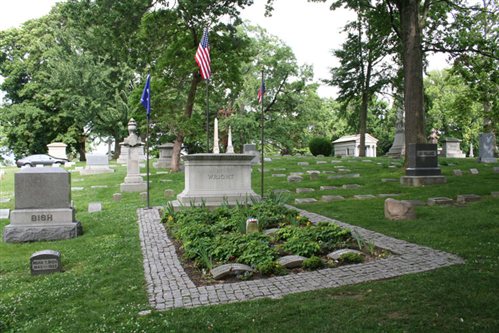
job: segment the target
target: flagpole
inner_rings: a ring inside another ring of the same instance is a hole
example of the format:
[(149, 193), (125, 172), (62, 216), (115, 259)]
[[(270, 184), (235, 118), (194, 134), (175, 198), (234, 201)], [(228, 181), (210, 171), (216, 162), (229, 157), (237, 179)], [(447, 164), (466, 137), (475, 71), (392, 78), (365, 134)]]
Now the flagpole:
[[(263, 200), (264, 196), (264, 94), (265, 96), (264, 91), (262, 91), (261, 102), (261, 197)], [(260, 89), (264, 89), (262, 88), (264, 77), (264, 72), (262, 68), (261, 77), (261, 85)]]
[(150, 174), (149, 163), (149, 138), (150, 140), (149, 134), (150, 120), (150, 116), (148, 113), (147, 117), (147, 121), (146, 140), (146, 172), (147, 176), (146, 179), (147, 183), (146, 187), (147, 197), (147, 209), (150, 209), (150, 183), (149, 178)]
[(210, 80), (208, 78), (206, 81), (206, 112), (205, 110), (206, 116), (206, 129), (207, 141), (207, 145), (206, 152), (209, 153), (210, 151), (209, 136), (210, 138), (209, 127), (209, 84)]

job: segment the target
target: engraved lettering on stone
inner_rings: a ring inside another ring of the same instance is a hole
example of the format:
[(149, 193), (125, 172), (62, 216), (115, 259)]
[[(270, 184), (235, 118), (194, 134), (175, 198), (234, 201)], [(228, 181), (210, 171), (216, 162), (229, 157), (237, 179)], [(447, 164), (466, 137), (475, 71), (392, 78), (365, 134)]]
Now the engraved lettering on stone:
[(436, 157), (436, 151), (427, 151), (421, 150), (423, 151), (417, 151), (417, 156), (420, 157)]
[(38, 215), (34, 214), (35, 215), (31, 215), (31, 221), (34, 222), (49, 222), (53, 221), (53, 215), (51, 214), (42, 214)]
[(230, 180), (234, 179), (234, 174), (209, 174), (208, 177), (209, 180)]
[(37, 259), (32, 261), (32, 269), (35, 270), (48, 270), (57, 269), (58, 267), (58, 263), (57, 259)]

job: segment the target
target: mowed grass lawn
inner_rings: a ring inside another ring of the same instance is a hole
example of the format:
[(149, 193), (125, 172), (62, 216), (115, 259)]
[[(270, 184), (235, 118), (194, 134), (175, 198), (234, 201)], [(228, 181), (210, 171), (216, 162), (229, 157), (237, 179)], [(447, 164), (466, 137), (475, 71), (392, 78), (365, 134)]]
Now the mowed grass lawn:
[[(156, 312), (141, 317), (138, 312), (150, 309), (145, 285), (136, 213), (137, 208), (146, 206), (138, 193), (124, 193), (121, 202), (112, 201), (112, 194), (118, 192), (126, 172), (124, 167), (117, 166), (114, 174), (88, 176), (72, 175), (72, 186), (85, 188), (72, 193), (78, 219), (84, 226), (84, 235), (72, 240), (18, 244), (0, 243), (0, 332), (499, 332), (499, 198), (491, 197), (491, 192), (499, 191), (499, 174), (493, 172), (494, 164), (479, 164), (470, 159), (440, 159), (442, 171), (447, 178), (447, 184), (422, 187), (403, 187), (397, 182), (382, 182), (381, 178), (398, 178), (404, 173), (400, 162), (382, 158), (369, 160), (302, 157), (273, 157), (271, 162), (265, 162), (265, 193), (277, 189), (290, 189), (289, 203), (294, 204), (294, 198), (313, 197), (317, 199), (326, 194), (342, 195), (347, 199), (331, 203), (319, 202), (298, 207), (412, 242), (460, 255), (466, 264), (391, 279), (338, 288), (289, 295), (278, 300), (264, 299), (233, 304)], [(417, 199), (425, 201), (429, 198), (443, 196), (455, 199), (458, 194), (475, 194), (483, 196), (479, 202), (443, 207), (422, 206), (417, 208), (417, 220), (396, 222), (385, 220), (383, 210), (384, 199), (355, 200), (353, 194), (399, 194), (398, 199)], [(29, 260), (32, 253), (45, 249), (61, 251), (64, 273), (34, 277), (30, 275)], [(164, 198), (164, 189), (172, 189), (178, 194), (183, 188), (183, 174), (158, 174), (152, 167), (151, 184), (151, 204), (163, 207), (170, 198)], [(337, 171), (339, 166), (359, 174), (358, 178), (327, 179), (328, 174), (321, 173), (320, 179), (311, 181), (306, 173), (301, 183), (288, 183), (285, 178), (271, 176), (275, 174), (310, 170)], [(0, 189), (0, 198), (11, 198), (10, 202), (0, 203), (0, 209), (14, 208), (14, 168), (7, 168)], [(362, 185), (357, 189), (339, 189), (319, 191), (320, 185), (354, 184)], [(88, 202), (102, 202), (103, 211), (91, 214), (87, 212)], [(260, 172), (256, 166), (253, 171), (253, 189), (260, 194)], [(313, 193), (295, 194), (296, 187), (308, 187), (316, 189)], [(464, 176), (453, 176), (453, 169), (462, 169)], [(478, 168), (479, 175), (470, 175), (469, 168)], [(9, 220), (3, 219), (0, 223), (1, 232)], [(309, 162), (309, 166), (298, 166), (297, 162)], [(95, 185), (108, 185), (108, 188), (91, 188)]]

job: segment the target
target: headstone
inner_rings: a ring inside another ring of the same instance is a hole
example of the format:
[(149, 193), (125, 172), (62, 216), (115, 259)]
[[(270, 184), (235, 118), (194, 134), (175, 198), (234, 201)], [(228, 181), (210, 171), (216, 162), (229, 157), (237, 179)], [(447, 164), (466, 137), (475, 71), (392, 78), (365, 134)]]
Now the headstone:
[(330, 259), (335, 260), (339, 260), (343, 255), (351, 253), (356, 254), (363, 255), (363, 253), (357, 250), (351, 249), (339, 249), (328, 254), (327, 257)]
[(339, 188), (337, 186), (333, 186), (323, 185), (325, 186), (320, 186), (320, 188), (318, 188), (322, 191), (327, 190), (334, 190)]
[(478, 201), (481, 199), (481, 196), (473, 194), (464, 194), (462, 195), (458, 195), (456, 201), (457, 203), (464, 204), (469, 202), (473, 202)]
[(143, 144), (140, 138), (136, 133), (137, 125), (133, 117), (128, 124), (128, 129), (129, 133), (128, 137), (124, 141), (124, 146), (128, 148), (127, 165), (127, 175), (124, 180), (124, 183), (120, 184), (120, 188), (121, 192), (141, 192), (146, 190), (147, 186), (146, 182), (144, 182), (142, 177), (140, 174), (140, 168), (139, 164), (140, 156), (140, 152), (143, 151)]
[(381, 181), (384, 182), (399, 182), (399, 179), (393, 178), (382, 178)]
[(254, 218), (248, 218), (246, 221), (246, 234), (255, 233), (259, 232), (258, 220)]
[(86, 154), (86, 165), (84, 169), (80, 171), (80, 175), (90, 175), (97, 174), (112, 173), (115, 171), (109, 167), (109, 159), (107, 155), (101, 154)]
[(113, 196), (113, 201), (121, 201), (122, 197), (122, 194), (120, 193), (114, 193)]
[(0, 209), (0, 219), (8, 219), (10, 214), (10, 209)]
[(88, 212), (91, 213), (96, 212), (100, 212), (102, 209), (102, 204), (99, 202), (90, 202), (88, 205)]
[(229, 276), (235, 276), (243, 274), (247, 272), (253, 272), (253, 270), (250, 266), (242, 264), (236, 263), (232, 263), (230, 264), (226, 264), (213, 268), (210, 272), (215, 280), (219, 280)]
[(399, 102), (397, 108), (396, 114), (395, 133), (394, 140), (392, 145), (387, 154), (387, 156), (397, 158), (403, 157), (405, 154), (405, 132), (404, 109), (402, 103)]
[(384, 214), (386, 219), (393, 220), (411, 220), (416, 218), (415, 206), (406, 201), (401, 201), (390, 198), (385, 200), (384, 207)]
[(376, 198), (376, 196), (370, 194), (367, 194), (363, 195), (354, 195), (353, 198), (359, 200), (363, 200)]
[(493, 173), (498, 174), (499, 172), (499, 167), (493, 167)]
[(342, 188), (345, 189), (356, 189), (361, 187), (361, 185), (357, 184), (346, 184), (342, 185)]
[(438, 159), (437, 144), (426, 144), (418, 143), (416, 144), (409, 144), (407, 153), (408, 159), (408, 166), (405, 173), (406, 175), (401, 177), (400, 180), (401, 184), (412, 186), (420, 186), (446, 183), (446, 178), (441, 175), (441, 171), (438, 165)]
[(478, 175), (479, 173), (478, 169), (474, 168), (471, 168), (470, 171), (471, 174), (474, 175)]
[(345, 200), (346, 199), (342, 196), (338, 195), (324, 195), (322, 196), (321, 197), (321, 201), (325, 202), (329, 202)]
[(62, 272), (61, 256), (60, 252), (52, 250), (44, 250), (33, 253), (31, 256), (30, 259), (31, 276), (32, 275), (48, 274), (56, 272)]
[(306, 258), (302, 256), (296, 255), (286, 255), (288, 256), (281, 257), (276, 261), (282, 266), (289, 269), (301, 267), (303, 263), (303, 262)]
[(429, 198), (427, 202), (427, 203), (429, 206), (442, 205), (451, 205), (453, 204), (453, 200), (451, 198), (445, 197), (435, 197), (433, 198)]
[(10, 215), (10, 224), (4, 227), (4, 241), (9, 242), (20, 242), (67, 239), (76, 237), (82, 234), (81, 224), (75, 220), (75, 213), (71, 203), (70, 173), (62, 168), (56, 167), (52, 168), (32, 168), (22, 169), (15, 174), (15, 208)]
[(298, 162), (297, 165), (300, 166), (308, 166), (309, 164), (309, 162)]
[(456, 170), (453, 170), (453, 174), (456, 176), (462, 176), (463, 174), (462, 170), (458, 169), (454, 169)]
[(66, 149), (67, 145), (61, 142), (54, 142), (52, 143), (47, 145), (48, 151), (48, 155), (49, 155), (53, 157), (64, 159), (68, 159), (66, 152)]
[(157, 161), (153, 165), (156, 169), (163, 168), (170, 168), (173, 152), (174, 143), (166, 143), (158, 146), (159, 153), (159, 157)]
[(303, 179), (303, 177), (299, 176), (288, 176), (287, 179), (288, 182), (301, 182)]
[(254, 156), (252, 160), (251, 161), (252, 164), (255, 164), (260, 163), (260, 153), (257, 149), (255, 144), (244, 144), (243, 147), (243, 154), (249, 154)]
[(286, 177), (288, 175), (284, 174), (272, 174), (271, 177), (282, 178)]
[(304, 204), (317, 202), (318, 201), (314, 198), (296, 198), (295, 201), (296, 204)]
[(167, 197), (171, 197), (175, 195), (175, 191), (171, 189), (165, 189), (164, 192), (164, 196)]
[(466, 157), (464, 153), (462, 152), (460, 148), (460, 142), (462, 141), (456, 138), (446, 138), (443, 142), (442, 156), (450, 158), (464, 158)]
[(316, 191), (312, 188), (296, 188), (296, 192), (297, 194), (304, 193), (308, 193)]
[(387, 198), (400, 196), (400, 194), (394, 193), (384, 193), (376, 195), (381, 198)]
[(478, 162), (487, 163), (496, 163), (497, 161), (494, 155), (495, 150), (496, 146), (496, 139), (494, 133), (481, 133), (479, 137), (479, 155)]

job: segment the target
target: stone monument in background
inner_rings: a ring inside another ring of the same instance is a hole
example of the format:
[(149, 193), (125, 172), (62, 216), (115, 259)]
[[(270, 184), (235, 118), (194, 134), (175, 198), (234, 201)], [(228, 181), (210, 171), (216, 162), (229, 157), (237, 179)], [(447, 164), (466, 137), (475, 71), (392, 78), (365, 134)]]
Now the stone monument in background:
[(80, 171), (80, 175), (92, 175), (97, 174), (114, 173), (114, 170), (109, 167), (109, 156), (102, 154), (86, 154), (86, 165), (84, 169)]
[(67, 145), (61, 142), (54, 142), (52, 143), (47, 145), (48, 151), (48, 155), (52, 156), (57, 158), (68, 159), (66, 152)]
[(153, 166), (156, 168), (170, 168), (172, 159), (173, 149), (174, 144), (172, 143), (166, 143), (158, 146), (159, 153), (159, 157), (157, 161)]
[(442, 153), (441, 153), (443, 157), (460, 158), (464, 158), (467, 156), (461, 151), (460, 146), (460, 142), (462, 141), (456, 138), (447, 138), (443, 140), (443, 146)]
[(71, 173), (61, 168), (56, 167), (52, 168), (24, 168), (15, 174), (15, 208), (10, 215), (10, 224), (4, 228), (4, 242), (18, 242), (41, 241), (57, 240), (73, 238), (82, 234), (81, 224), (75, 220), (75, 212), (71, 204)]
[(496, 163), (497, 161), (494, 154), (496, 147), (496, 139), (494, 133), (481, 133), (479, 137), (479, 153), (478, 162), (487, 163)]
[(404, 111), (403, 106), (398, 106), (396, 114), (396, 129), (393, 143), (388, 152), (387, 156), (395, 158), (403, 158), (405, 155), (405, 130)]
[(446, 177), (442, 176), (438, 163), (438, 157), (437, 144), (429, 143), (426, 144), (422, 143), (417, 143), (415, 144), (409, 144), (407, 148), (408, 149), (407, 154), (408, 158), (407, 162), (408, 166), (406, 169), (406, 175), (401, 177), (401, 184), (412, 186), (419, 186), (446, 183)]
[(124, 147), (128, 148), (127, 165), (127, 175), (124, 180), (124, 183), (120, 184), (120, 188), (122, 192), (141, 192), (146, 191), (147, 187), (147, 183), (143, 180), (140, 174), (140, 167), (139, 163), (140, 159), (140, 152), (143, 152), (143, 148), (144, 144), (136, 133), (137, 125), (133, 117), (128, 124), (128, 129), (129, 133), (128, 137), (124, 141)]

